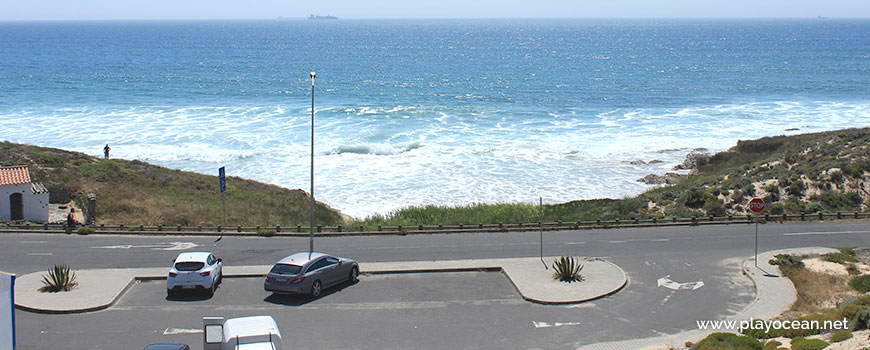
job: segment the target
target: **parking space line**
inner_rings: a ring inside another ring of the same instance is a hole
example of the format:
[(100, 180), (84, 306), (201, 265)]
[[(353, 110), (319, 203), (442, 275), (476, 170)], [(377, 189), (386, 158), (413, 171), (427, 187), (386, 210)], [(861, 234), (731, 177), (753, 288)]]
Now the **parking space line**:
[(198, 334), (203, 332), (203, 330), (201, 329), (195, 329), (175, 328), (166, 328), (163, 333), (164, 337), (166, 335), (191, 334)]

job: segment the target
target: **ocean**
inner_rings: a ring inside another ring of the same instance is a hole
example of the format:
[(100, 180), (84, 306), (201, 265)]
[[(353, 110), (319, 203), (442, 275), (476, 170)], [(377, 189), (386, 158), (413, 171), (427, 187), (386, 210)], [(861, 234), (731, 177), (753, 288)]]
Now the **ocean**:
[(227, 174), (292, 188), (309, 188), (311, 71), (316, 71), (315, 197), (354, 217), (381, 214), (409, 205), (532, 202), (556, 203), (580, 199), (632, 197), (650, 187), (635, 180), (648, 174), (668, 172), (695, 148), (724, 151), (739, 140), (870, 125), (870, 20), (823, 19), (691, 20), (339, 20), (28, 22), (0, 22), (0, 140), (74, 150), (101, 157), (104, 144), (111, 144), (113, 157), (141, 160), (168, 167), (216, 175), (219, 167), (226, 166)]

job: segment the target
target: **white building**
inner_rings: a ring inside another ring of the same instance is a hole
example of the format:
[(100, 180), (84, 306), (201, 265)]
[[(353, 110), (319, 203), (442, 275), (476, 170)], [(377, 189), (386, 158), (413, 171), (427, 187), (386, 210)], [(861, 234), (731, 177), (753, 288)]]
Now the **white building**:
[(13, 166), (9, 167), (0, 167), (0, 220), (23, 220), (35, 222), (47, 222), (49, 214), (49, 194), (46, 188), (42, 184), (36, 183), (31, 183), (29, 172), (27, 166)]

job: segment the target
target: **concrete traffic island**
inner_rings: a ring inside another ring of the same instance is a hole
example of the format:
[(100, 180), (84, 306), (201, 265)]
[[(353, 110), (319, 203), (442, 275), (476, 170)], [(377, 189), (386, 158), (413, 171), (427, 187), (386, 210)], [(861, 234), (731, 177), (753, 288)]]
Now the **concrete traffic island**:
[[(360, 269), (363, 274), (427, 273), (467, 271), (501, 271), (513, 284), (521, 296), (527, 301), (544, 304), (561, 304), (580, 303), (605, 297), (619, 292), (629, 281), (624, 271), (613, 263), (596, 259), (587, 259), (581, 272), (586, 281), (567, 283), (552, 279), (552, 263), (556, 257), (546, 257), (548, 268), (537, 258), (478, 259), (474, 260), (387, 262), (360, 263)], [(169, 267), (160, 268), (108, 269), (75, 270), (79, 287), (69, 292), (48, 293), (38, 292), (44, 272), (27, 274), (16, 279), (15, 290), (16, 307), (22, 310), (40, 313), (81, 313), (102, 310), (111, 306), (138, 280), (166, 279)], [(265, 276), (273, 265), (225, 266), (223, 272), (225, 278)]]

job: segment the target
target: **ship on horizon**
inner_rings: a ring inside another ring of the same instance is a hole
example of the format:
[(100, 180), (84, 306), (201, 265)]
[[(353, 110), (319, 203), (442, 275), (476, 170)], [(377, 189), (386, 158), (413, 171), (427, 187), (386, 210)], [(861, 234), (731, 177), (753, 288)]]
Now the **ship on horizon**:
[(338, 18), (339, 17), (329, 15), (325, 16), (324, 16), (312, 14), (307, 18), (310, 20), (337, 20)]

